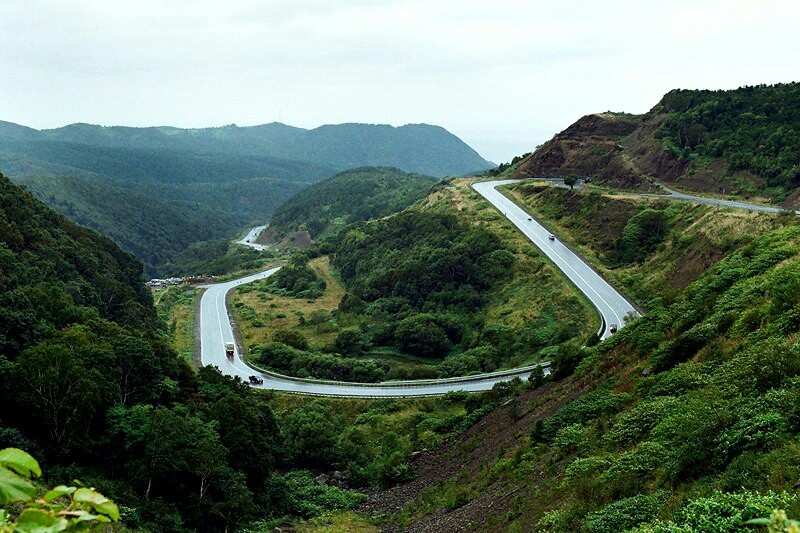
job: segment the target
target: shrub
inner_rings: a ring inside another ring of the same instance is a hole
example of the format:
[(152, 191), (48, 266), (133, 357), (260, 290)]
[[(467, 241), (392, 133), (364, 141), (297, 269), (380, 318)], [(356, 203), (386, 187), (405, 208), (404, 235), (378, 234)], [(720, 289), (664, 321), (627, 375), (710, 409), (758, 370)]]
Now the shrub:
[(665, 497), (664, 491), (648, 495), (641, 494), (610, 503), (600, 510), (587, 514), (584, 523), (586, 531), (601, 533), (614, 533), (627, 530), (650, 519), (656, 513)]

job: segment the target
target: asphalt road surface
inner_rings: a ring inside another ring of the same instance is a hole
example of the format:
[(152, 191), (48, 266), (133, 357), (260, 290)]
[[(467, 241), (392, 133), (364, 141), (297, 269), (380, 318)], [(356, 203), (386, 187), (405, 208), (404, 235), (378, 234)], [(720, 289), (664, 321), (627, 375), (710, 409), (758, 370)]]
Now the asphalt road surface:
[[(688, 201), (715, 206), (761, 212), (778, 214), (787, 212), (786, 209), (743, 202), (703, 197), (682, 193), (674, 190), (662, 184), (657, 184), (668, 194), (662, 195), (657, 195), (643, 194), (642, 196), (665, 198)], [(800, 211), (792, 211), (796, 214), (800, 214)], [(793, 212), (789, 209), (788, 212)]]
[[(225, 354), (225, 343), (235, 341), (225, 302), (227, 293), (237, 286), (265, 278), (277, 272), (278, 267), (253, 275), (220, 284), (206, 285), (200, 302), (201, 364), (217, 366), (225, 375), (238, 376), (247, 383), (250, 375), (257, 375), (264, 382), (253, 387), (296, 393), (325, 396), (369, 397), (374, 398), (441, 395), (456, 390), (475, 392), (491, 389), (495, 384), (515, 378), (527, 379), (535, 366), (526, 367), (470, 377), (367, 384), (306, 380), (256, 371), (243, 362), (237, 346), (234, 358), (228, 359)], [(473, 188), (497, 208), (557, 266), (593, 304), (601, 315), (603, 323), (598, 334), (603, 338), (610, 336), (609, 326), (614, 323), (619, 329), (625, 325), (624, 316), (631, 314), (638, 316), (637, 309), (576, 254), (508, 198), (498, 191), (495, 187), (521, 180), (496, 180), (474, 184)], [(755, 204), (694, 196), (678, 192), (660, 184), (667, 194), (663, 195), (641, 194), (637, 195), (690, 201), (704, 204), (770, 213), (783, 213), (783, 209)], [(252, 229), (239, 243), (260, 250), (269, 248), (253, 242), (267, 226), (261, 226)], [(544, 362), (545, 372), (549, 371)]]
[(259, 388), (312, 395), (329, 396), (370, 397), (378, 398), (385, 397), (427, 396), (442, 395), (455, 390), (474, 392), (489, 390), (497, 383), (510, 380), (516, 377), (527, 379), (534, 367), (530, 366), (517, 369), (461, 378), (368, 384), (306, 380), (257, 371), (248, 366), (242, 359), (238, 346), (232, 359), (226, 358), (225, 343), (235, 341), (225, 302), (227, 293), (237, 286), (268, 277), (278, 271), (277, 267), (256, 274), (228, 282), (203, 286), (205, 290), (201, 298), (200, 308), (201, 362), (203, 366), (210, 365), (217, 366), (225, 375), (238, 376), (247, 383), (250, 375), (257, 375), (264, 383), (252, 386)]
[(257, 250), (262, 251), (267, 250), (270, 246), (258, 244), (255, 242), (259, 235), (265, 230), (267, 225), (255, 227), (249, 231), (247, 235), (236, 243), (253, 248)]
[(601, 315), (603, 322), (598, 333), (601, 339), (609, 338), (612, 323), (618, 328), (624, 327), (626, 315), (638, 316), (638, 312), (628, 300), (595, 271), (581, 258), (558, 239), (552, 236), (547, 229), (531, 218), (529, 214), (496, 189), (497, 186), (513, 183), (520, 180), (497, 180), (472, 184), (473, 188), (497, 208), (558, 267), (589, 300)]

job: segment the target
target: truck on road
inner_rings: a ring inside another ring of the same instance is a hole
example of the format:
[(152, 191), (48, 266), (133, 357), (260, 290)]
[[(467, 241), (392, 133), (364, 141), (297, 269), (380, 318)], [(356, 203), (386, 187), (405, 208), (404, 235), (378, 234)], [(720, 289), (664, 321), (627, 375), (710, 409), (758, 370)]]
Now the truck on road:
[(225, 346), (226, 356), (230, 359), (232, 359), (234, 355), (235, 350), (235, 346), (233, 342), (226, 342)]

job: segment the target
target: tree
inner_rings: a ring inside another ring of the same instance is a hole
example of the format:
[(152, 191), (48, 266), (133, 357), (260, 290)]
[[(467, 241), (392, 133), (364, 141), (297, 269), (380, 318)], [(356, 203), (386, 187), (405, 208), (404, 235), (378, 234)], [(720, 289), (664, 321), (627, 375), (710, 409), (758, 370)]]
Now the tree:
[(578, 180), (578, 176), (575, 174), (568, 174), (564, 179), (564, 183), (572, 189), (574, 188), (574, 185), (576, 185)]
[(439, 325), (431, 314), (417, 314), (400, 321), (396, 329), (396, 336), (399, 347), (409, 353), (425, 357), (445, 356), (451, 347), (450, 341), (444, 329)]
[(320, 401), (315, 401), (304, 406), (297, 408), (284, 419), (283, 427), (286, 443), (294, 462), (311, 466), (329, 466), (336, 459), (339, 436), (343, 427), (341, 417), (335, 415), (328, 405)]

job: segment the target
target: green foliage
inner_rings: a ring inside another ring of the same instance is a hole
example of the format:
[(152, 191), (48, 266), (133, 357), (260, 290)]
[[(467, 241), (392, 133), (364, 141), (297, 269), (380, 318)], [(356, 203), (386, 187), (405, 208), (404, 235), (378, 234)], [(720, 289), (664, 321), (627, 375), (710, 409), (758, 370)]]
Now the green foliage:
[(293, 463), (310, 466), (317, 466), (330, 464), (337, 458), (337, 444), (339, 436), (343, 428), (342, 418), (334, 414), (328, 405), (320, 401), (315, 401), (296, 409), (283, 419), (283, 430)]
[[(465, 331), (481, 329), (482, 320), (478, 313), (486, 304), (488, 291), (510, 277), (514, 263), (514, 255), (503, 247), (497, 236), (483, 229), (466, 225), (454, 215), (410, 210), (406, 210), (388, 219), (350, 226), (335, 245), (332, 264), (337, 268), (348, 291), (341, 309), (369, 317), (371, 325), (366, 329), (374, 346), (396, 346), (408, 353), (424, 357), (444, 357), (453, 348), (472, 348), (463, 344)], [(474, 354), (467, 354), (459, 362), (452, 361), (444, 373), (451, 373), (457, 368), (473, 369), (476, 363), (471, 358)]]
[(435, 182), (435, 178), (403, 172), (397, 169), (386, 167), (364, 167), (345, 171), (311, 186), (279, 207), (271, 219), (270, 228), (279, 236), (283, 236), (294, 230), (306, 229), (313, 239), (333, 235), (350, 223), (379, 218), (400, 211), (424, 196)]
[(629, 219), (623, 230), (622, 238), (620, 242), (619, 257), (621, 263), (642, 262), (664, 239), (669, 229), (667, 218), (664, 211), (652, 209), (644, 209)]
[(661, 101), (661, 106), (668, 115), (659, 132), (665, 147), (679, 157), (690, 160), (697, 157), (726, 158), (730, 173), (740, 170), (750, 171), (763, 180), (762, 190), (771, 190), (778, 199), (784, 199), (800, 182), (800, 83), (750, 86), (730, 91), (709, 91), (677, 90), (669, 92)]
[(14, 448), (0, 449), (0, 505), (7, 505), (11, 503), (21, 503), (21, 507), (16, 507), (15, 516), (0, 508), (0, 532), (6, 533), (17, 532), (68, 532), (100, 530), (103, 524), (120, 520), (120, 513), (116, 504), (92, 488), (60, 485), (46, 492), (41, 498), (34, 499), (38, 489), (25, 478), (42, 476), (42, 472), (37, 461), (24, 451)]
[(364, 495), (355, 491), (343, 490), (334, 486), (316, 485), (313, 472), (305, 470), (294, 470), (277, 479), (278, 490), (281, 495), (279, 500), (275, 502), (275, 511), (277, 515), (288, 515), (307, 519), (320, 515), (327, 511), (335, 511), (349, 509), (353, 509), (365, 499)]
[(263, 345), (255, 346), (251, 351), (256, 363), (285, 374), (306, 378), (312, 376), (316, 378), (339, 381), (370, 382), (376, 382), (384, 380), (386, 376), (387, 367), (378, 361), (361, 359), (298, 349), (283, 343), (273, 342)]
[(437, 318), (430, 314), (417, 314), (404, 319), (398, 323), (395, 334), (400, 348), (406, 352), (424, 357), (440, 357), (446, 354), (451, 346), (447, 333), (437, 322)]
[(770, 491), (763, 494), (750, 491), (727, 493), (717, 492), (709, 496), (691, 499), (676, 512), (673, 519), (668, 521), (656, 520), (642, 526), (636, 530), (642, 533), (660, 531), (711, 531), (723, 533), (741, 531), (744, 522), (767, 515), (775, 508), (787, 508), (798, 503), (798, 496), (783, 492), (777, 493)]
[(252, 270), (264, 266), (266, 260), (274, 256), (271, 252), (259, 251), (233, 243), (227, 239), (219, 239), (210, 241), (194, 242), (167, 261), (166, 265), (159, 269), (160, 273), (182, 276), (195, 275), (214, 275), (219, 276), (242, 270)]
[(307, 255), (298, 252), (294, 254), (288, 264), (283, 267), (276, 273), (268, 278), (267, 287), (274, 293), (279, 295), (312, 300), (322, 296), (326, 288), (326, 282), (318, 276), (314, 270), (306, 264), (308, 259)]
[[(149, 276), (156, 277), (177, 274), (179, 269), (175, 264), (193, 243), (221, 239), (227, 245), (227, 237), (252, 220), (254, 216), (244, 216), (238, 211), (231, 211), (194, 203), (171, 201), (165, 201), (163, 196), (155, 198), (151, 195), (75, 177), (29, 176), (16, 179), (39, 199), (77, 223), (97, 231), (111, 238), (124, 249), (142, 260)], [(191, 273), (212, 273), (204, 270), (198, 270)]]
[(611, 533), (627, 530), (641, 523), (651, 517), (659, 508), (665, 494), (661, 492), (647, 495), (642, 494), (619, 500), (609, 504), (600, 510), (592, 512), (587, 515), (584, 523), (586, 531), (600, 533)]
[(570, 187), (572, 190), (577, 183), (578, 181), (578, 176), (575, 174), (570, 174), (564, 177), (564, 184)]

